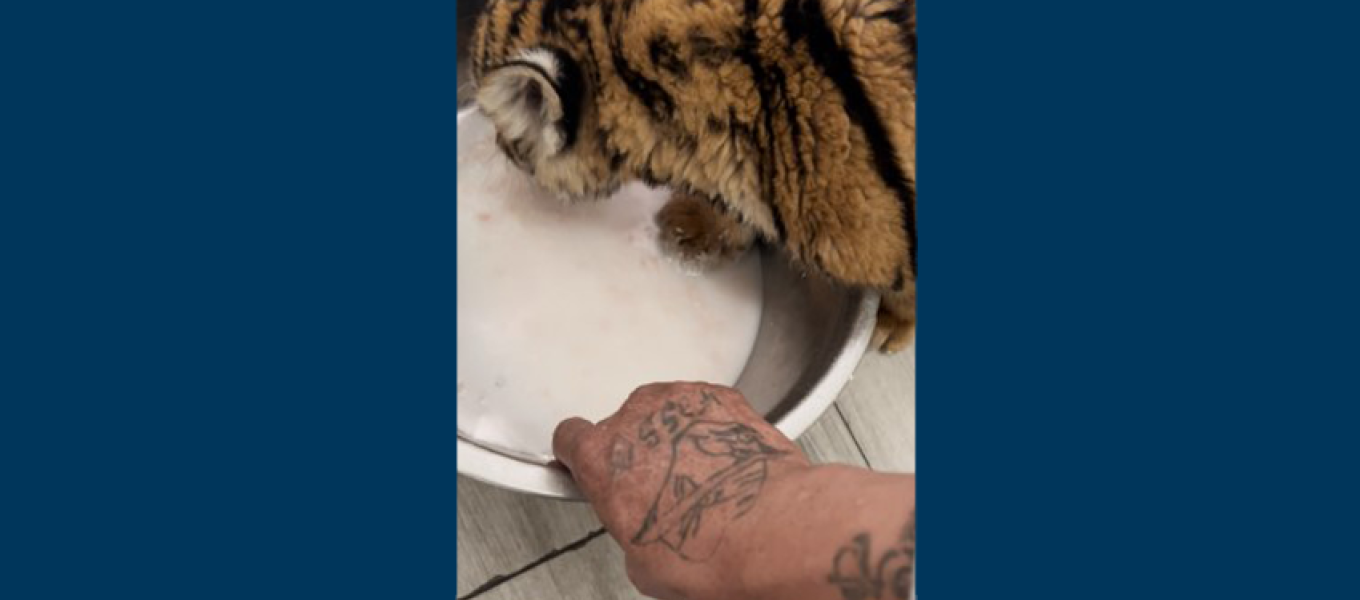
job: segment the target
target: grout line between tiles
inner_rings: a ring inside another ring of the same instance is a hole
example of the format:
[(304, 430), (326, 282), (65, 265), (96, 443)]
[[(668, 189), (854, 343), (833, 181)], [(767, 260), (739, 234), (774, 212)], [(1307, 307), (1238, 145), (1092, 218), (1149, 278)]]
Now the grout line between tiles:
[(833, 404), (839, 418), (840, 418), (864, 463), (864, 466), (872, 470), (873, 466), (869, 460), (855, 433), (848, 420), (843, 413), (839, 401)]
[(605, 528), (598, 528), (581, 539), (548, 553), (527, 565), (508, 574), (494, 576), (483, 584), (467, 594), (456, 599), (458, 600), (471, 600), (535, 568), (552, 560), (557, 557), (579, 549), (605, 533)]

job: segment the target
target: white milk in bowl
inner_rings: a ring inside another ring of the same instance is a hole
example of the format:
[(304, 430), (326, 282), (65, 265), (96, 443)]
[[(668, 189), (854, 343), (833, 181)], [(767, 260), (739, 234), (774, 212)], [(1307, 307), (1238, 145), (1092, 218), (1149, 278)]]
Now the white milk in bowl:
[(557, 422), (575, 415), (597, 422), (617, 410), (630, 392), (645, 383), (668, 381), (702, 381), (731, 385), (739, 377), (757, 336), (762, 300), (760, 263), (754, 251), (730, 266), (699, 275), (687, 273), (660, 252), (653, 220), (668, 194), (639, 184), (628, 185), (608, 200), (568, 205), (535, 185), (496, 149), (493, 129), (479, 112), (461, 112), (458, 124), (458, 256), (458, 417), (460, 434), (474, 442), (520, 457), (545, 462), (552, 460), (551, 437)]

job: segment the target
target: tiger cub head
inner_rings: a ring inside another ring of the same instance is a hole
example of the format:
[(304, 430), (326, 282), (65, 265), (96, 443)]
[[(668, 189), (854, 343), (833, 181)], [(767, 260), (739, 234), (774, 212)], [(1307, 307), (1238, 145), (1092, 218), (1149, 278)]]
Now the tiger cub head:
[(584, 23), (567, 33), (542, 25), (544, 19), (552, 19), (555, 25), (572, 15), (548, 15), (544, 3), (537, 0), (489, 0), (477, 23), (471, 47), (472, 73), (476, 104), (495, 126), (498, 146), (508, 158), (548, 190), (568, 199), (599, 199), (616, 191), (625, 179), (620, 172), (621, 159), (608, 150), (599, 131), (588, 80), (578, 57), (586, 56), (587, 44), (583, 39)]

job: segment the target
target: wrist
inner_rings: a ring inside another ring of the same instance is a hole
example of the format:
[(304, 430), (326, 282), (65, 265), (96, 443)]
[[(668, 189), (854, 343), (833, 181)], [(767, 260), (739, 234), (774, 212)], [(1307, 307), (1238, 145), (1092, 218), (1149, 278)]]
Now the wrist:
[[(770, 477), (760, 503), (743, 522), (734, 544), (723, 553), (726, 560), (716, 561), (713, 580), (724, 588), (698, 597), (729, 600), (843, 599), (836, 582), (847, 576), (844, 565), (837, 564), (845, 553), (866, 553), (870, 563), (879, 564), (890, 551), (897, 554), (891, 565), (913, 567), (914, 557), (902, 552), (902, 536), (914, 513), (914, 476), (876, 473), (859, 468), (837, 465), (819, 465), (791, 469)], [(852, 573), (849, 575), (888, 584), (894, 573)]]

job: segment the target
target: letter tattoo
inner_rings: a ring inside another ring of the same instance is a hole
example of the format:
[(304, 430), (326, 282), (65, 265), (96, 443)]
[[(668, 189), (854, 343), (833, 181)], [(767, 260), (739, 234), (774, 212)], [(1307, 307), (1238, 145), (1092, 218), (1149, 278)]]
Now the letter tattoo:
[(870, 562), (870, 537), (868, 533), (859, 533), (849, 543), (838, 550), (833, 559), (833, 570), (827, 581), (839, 588), (845, 600), (905, 600), (909, 597), (914, 571), (915, 549), (915, 512), (914, 509), (897, 542), (874, 563)]

